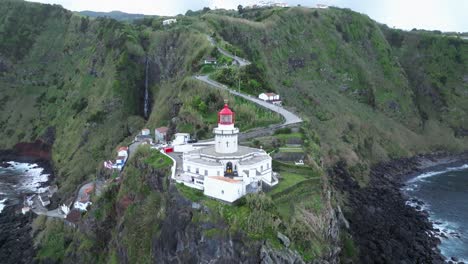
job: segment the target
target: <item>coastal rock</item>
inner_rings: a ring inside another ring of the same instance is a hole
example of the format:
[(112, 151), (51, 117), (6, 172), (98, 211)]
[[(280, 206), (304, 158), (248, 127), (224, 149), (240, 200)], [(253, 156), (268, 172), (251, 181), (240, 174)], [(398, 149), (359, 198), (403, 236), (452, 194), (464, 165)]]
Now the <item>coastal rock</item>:
[[(444, 263), (444, 259), (435, 249), (440, 241), (428, 231), (433, 231), (432, 224), (428, 221), (426, 212), (418, 211), (411, 207), (406, 205), (406, 201), (400, 191), (402, 176), (419, 171), (418, 158), (412, 159), (403, 159), (387, 163), (383, 163), (372, 168), (369, 182), (366, 187), (361, 187), (348, 172), (346, 163), (340, 161), (329, 171), (336, 189), (345, 193), (349, 198), (344, 210), (345, 216), (350, 224), (350, 231), (359, 250), (360, 254), (359, 258), (361, 263)], [(419, 201), (411, 201), (417, 204)]]
[(31, 223), (34, 216), (33, 214), (23, 215), (15, 212), (16, 209), (20, 209), (14, 206), (5, 207), (0, 216), (0, 262), (3, 264), (13, 263), (11, 264), (30, 263), (34, 263), (35, 250), (33, 245), (33, 241), (31, 235)]
[(280, 241), (285, 247), (289, 247), (290, 245), (290, 239), (285, 235), (280, 232), (278, 232), (277, 235), (277, 237)]
[[(275, 264), (279, 263), (284, 264), (305, 264), (305, 263), (297, 252), (285, 248), (280, 250), (273, 248), (269, 243), (265, 243), (261, 248), (260, 253), (260, 259), (261, 259), (259, 263), (264, 264)], [(323, 261), (320, 263), (327, 263), (329, 262)]]

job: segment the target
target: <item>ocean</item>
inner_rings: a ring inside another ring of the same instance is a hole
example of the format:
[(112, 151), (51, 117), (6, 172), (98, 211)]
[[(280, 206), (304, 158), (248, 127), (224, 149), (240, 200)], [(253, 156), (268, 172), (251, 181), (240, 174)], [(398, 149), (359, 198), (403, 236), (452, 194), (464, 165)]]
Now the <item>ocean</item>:
[(441, 240), (440, 249), (442, 254), (449, 259), (455, 256), (459, 261), (468, 262), (468, 164), (463, 166), (447, 168), (443, 170), (424, 173), (408, 181), (403, 189), (404, 193), (408, 195), (410, 199), (407, 204), (414, 207), (418, 210), (424, 210), (428, 212), (430, 221), (434, 224), (434, 228), (439, 229), (438, 236)]
[(21, 204), (24, 196), (36, 193), (41, 193), (46, 191), (48, 187), (44, 187), (49, 178), (48, 174), (43, 173), (44, 169), (35, 164), (15, 162), (6, 162), (11, 165), (7, 168), (0, 167), (0, 215), (5, 207)]

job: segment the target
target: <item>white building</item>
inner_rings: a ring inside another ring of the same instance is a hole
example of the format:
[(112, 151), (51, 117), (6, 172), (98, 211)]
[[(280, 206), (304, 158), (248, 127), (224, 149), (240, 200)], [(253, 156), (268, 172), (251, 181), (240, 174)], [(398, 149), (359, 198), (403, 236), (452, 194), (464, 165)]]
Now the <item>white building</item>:
[(247, 194), (260, 191), (263, 183), (271, 186), (279, 182), (273, 177), (272, 166), (272, 159), (264, 150), (241, 146), (238, 145), (238, 137), (239, 129), (234, 127), (235, 115), (226, 104), (222, 110), (218, 113), (218, 127), (214, 128), (213, 132), (215, 135), (215, 144), (210, 146), (183, 153), (183, 172), (180, 178), (194, 188), (203, 189), (205, 195), (229, 202), (233, 202)]
[(145, 128), (141, 130), (141, 133), (140, 133), (136, 136), (134, 140), (140, 142), (145, 142), (149, 144), (152, 144), (153, 142), (153, 137), (152, 137), (149, 129), (147, 128)]
[(168, 127), (160, 127), (155, 129), (155, 141), (159, 143), (161, 143), (166, 142), (167, 137)]
[(124, 146), (125, 147), (120, 147), (118, 150), (118, 156), (128, 156), (128, 147)]
[(262, 93), (257, 97), (260, 99), (264, 101), (269, 102), (273, 104), (276, 104), (281, 105), (281, 103), (280, 96), (277, 94), (271, 92), (269, 93)]
[(172, 143), (172, 145), (182, 145), (188, 143), (188, 142), (190, 139), (190, 134), (188, 133), (177, 133), (173, 136), (175, 136), (175, 138)]
[(48, 194), (46, 193), (42, 193), (38, 195), (39, 197), (39, 199), (42, 205), (43, 206), (45, 207), (50, 204), (50, 200)]
[(169, 25), (177, 22), (177, 19), (173, 18), (171, 19), (169, 19), (163, 20), (163, 25)]
[(210, 57), (208, 57), (204, 59), (204, 64), (207, 65), (207, 64), (212, 65), (216, 65), (217, 63), (217, 62), (216, 58)]
[(328, 5), (322, 4), (318, 4), (317, 3), (316, 8), (325, 9), (329, 8), (328, 7)]

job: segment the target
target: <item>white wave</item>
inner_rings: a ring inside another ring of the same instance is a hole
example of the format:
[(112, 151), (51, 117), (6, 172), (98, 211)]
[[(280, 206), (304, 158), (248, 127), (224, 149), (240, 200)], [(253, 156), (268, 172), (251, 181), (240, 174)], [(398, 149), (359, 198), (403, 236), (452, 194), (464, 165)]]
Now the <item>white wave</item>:
[(0, 200), (0, 214), (2, 212), (6, 205), (5, 204), (6, 200), (7, 202), (7, 198), (6, 198), (2, 200)]
[(19, 171), (22, 175), (18, 177), (22, 177), (21, 178), (17, 187), (18, 190), (29, 192), (42, 193), (48, 189), (40, 186), (44, 183), (47, 182), (50, 175), (43, 173), (44, 169), (40, 167), (35, 163), (23, 163), (11, 161), (10, 160), (9, 164), (13, 166), (9, 168), (18, 172)]
[(442, 171), (438, 171), (428, 172), (422, 174), (408, 181), (408, 183), (412, 183), (418, 181), (423, 181), (423, 179), (424, 179), (438, 175), (448, 172), (453, 171), (458, 171), (466, 169), (468, 169), (468, 164), (464, 164), (464, 165), (457, 167), (449, 167)]

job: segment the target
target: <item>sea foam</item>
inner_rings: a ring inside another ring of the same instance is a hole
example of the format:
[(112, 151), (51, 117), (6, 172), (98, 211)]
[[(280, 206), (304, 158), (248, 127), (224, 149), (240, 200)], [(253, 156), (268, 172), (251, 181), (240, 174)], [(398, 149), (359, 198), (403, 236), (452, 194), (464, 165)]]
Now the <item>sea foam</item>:
[(6, 198), (2, 200), (0, 200), (0, 214), (2, 212), (6, 205), (5, 204), (6, 200), (7, 202), (7, 198)]
[(427, 172), (420, 175), (408, 181), (408, 183), (412, 183), (418, 181), (424, 180), (424, 179), (432, 177), (438, 175), (446, 173), (452, 171), (458, 171), (463, 170), (468, 168), (468, 164), (464, 164), (464, 165), (457, 167), (449, 167), (442, 171), (437, 171)]

